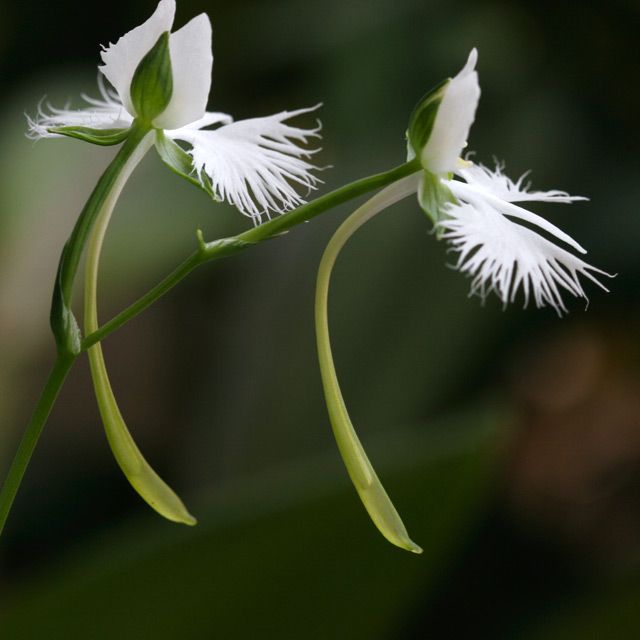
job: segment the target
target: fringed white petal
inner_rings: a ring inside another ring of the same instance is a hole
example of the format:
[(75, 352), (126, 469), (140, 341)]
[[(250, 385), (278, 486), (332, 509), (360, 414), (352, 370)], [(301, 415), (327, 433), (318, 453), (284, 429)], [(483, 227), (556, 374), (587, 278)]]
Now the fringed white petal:
[(154, 121), (155, 126), (164, 129), (175, 129), (202, 118), (205, 112), (210, 89), (213, 59), (212, 50), (212, 32), (208, 15), (200, 14), (170, 36), (169, 44), (173, 78), (173, 92), (168, 106)]
[(592, 274), (610, 275), (590, 265), (531, 230), (506, 218), (486, 201), (473, 204), (450, 205), (447, 212), (449, 217), (439, 222), (438, 226), (459, 256), (456, 267), (472, 277), (471, 294), (478, 294), (483, 298), (493, 290), (505, 305), (514, 301), (519, 289), (523, 290), (525, 307), (532, 296), (538, 308), (548, 304), (560, 315), (567, 311), (562, 298), (563, 289), (576, 297), (587, 298), (579, 279), (583, 275), (606, 291), (606, 287)]
[(529, 173), (525, 173), (515, 182), (503, 173), (504, 164), (496, 162), (496, 169), (492, 170), (480, 164), (470, 163), (465, 162), (463, 167), (457, 169), (456, 173), (468, 183), (484, 190), (508, 202), (533, 201), (568, 203), (587, 200), (588, 198), (581, 196), (571, 196), (567, 192), (559, 190), (539, 191), (529, 191), (531, 184), (525, 181)]
[[(570, 246), (581, 253), (586, 253), (585, 249), (569, 235), (542, 217), (510, 202), (503, 199), (484, 185), (464, 183), (456, 179), (444, 182), (456, 198), (476, 206), (486, 202), (505, 215), (516, 218), (537, 226)], [(567, 200), (553, 198), (546, 201), (567, 202)]]
[(203, 129), (215, 125), (228, 125), (234, 121), (231, 115), (220, 112), (211, 112), (207, 111), (201, 118), (185, 125), (177, 129), (170, 129), (166, 131), (167, 135), (176, 138), (179, 131)]
[(109, 90), (105, 85), (104, 79), (99, 74), (98, 83), (101, 98), (93, 98), (83, 94), (82, 97), (89, 106), (83, 109), (73, 110), (66, 107), (62, 109), (56, 108), (49, 104), (40, 104), (36, 117), (27, 116), (28, 126), (27, 136), (35, 140), (43, 138), (63, 137), (58, 134), (50, 132), (48, 128), (68, 126), (84, 126), (96, 129), (128, 128), (131, 124), (133, 119), (123, 106), (114, 92)]
[(423, 167), (434, 174), (443, 174), (451, 172), (455, 169), (457, 160), (466, 144), (470, 128), (475, 118), (475, 114), (480, 95), (480, 90), (477, 73), (475, 67), (477, 60), (477, 51), (475, 47), (470, 53), (465, 67), (447, 84), (443, 98), (438, 108), (431, 133), (427, 143), (422, 151), (421, 162)]
[(316, 168), (306, 160), (316, 151), (303, 148), (299, 143), (307, 143), (309, 138), (319, 137), (319, 127), (312, 129), (303, 129), (287, 125), (284, 121), (316, 109), (317, 107), (282, 112), (271, 116), (239, 121), (210, 131), (198, 130), (188, 127), (166, 132), (169, 137), (185, 141), (191, 145), (189, 152), (193, 159), (195, 170), (200, 174), (204, 173), (210, 178), (216, 196), (229, 202), (258, 223), (262, 220), (262, 216), (270, 217), (271, 212), (283, 213), (305, 202), (293, 186), (308, 190), (315, 189), (320, 180), (311, 173)]
[(128, 112), (135, 115), (130, 96), (130, 87), (135, 71), (142, 59), (152, 48), (162, 33), (171, 29), (175, 13), (175, 0), (160, 0), (156, 10), (146, 22), (130, 31), (123, 36), (115, 43), (103, 48), (101, 57), (104, 64), (98, 68), (114, 87)]

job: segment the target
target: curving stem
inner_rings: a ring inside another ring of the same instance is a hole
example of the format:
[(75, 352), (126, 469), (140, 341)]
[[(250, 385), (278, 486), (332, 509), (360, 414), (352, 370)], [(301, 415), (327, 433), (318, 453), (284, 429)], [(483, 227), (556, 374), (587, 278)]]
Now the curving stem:
[(401, 519), (368, 458), (351, 422), (338, 382), (330, 344), (327, 309), (330, 276), (337, 257), (344, 245), (357, 229), (381, 211), (407, 196), (417, 191), (418, 175), (413, 174), (390, 185), (374, 196), (354, 212), (338, 229), (328, 244), (322, 257), (318, 272), (315, 303), (315, 315), (317, 346), (322, 382), (328, 411), (336, 442), (349, 475), (369, 515), (383, 536), (394, 545), (415, 553), (421, 553), (422, 549), (411, 540)]

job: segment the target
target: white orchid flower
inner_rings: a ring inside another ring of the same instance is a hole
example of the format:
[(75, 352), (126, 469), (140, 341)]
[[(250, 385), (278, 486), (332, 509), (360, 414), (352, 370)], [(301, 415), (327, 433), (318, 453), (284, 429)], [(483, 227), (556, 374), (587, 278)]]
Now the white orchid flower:
[(375, 471), (353, 426), (338, 382), (330, 342), (328, 316), (328, 297), (331, 274), (338, 255), (349, 239), (363, 224), (401, 199), (417, 193), (420, 205), (433, 221), (439, 237), (447, 239), (459, 254), (457, 268), (473, 277), (471, 292), (485, 297), (489, 291), (495, 291), (505, 305), (513, 301), (520, 287), (524, 292), (525, 304), (531, 296), (538, 306), (550, 305), (560, 314), (566, 310), (561, 294), (564, 289), (575, 296), (586, 297), (579, 278), (584, 276), (604, 288), (593, 274), (609, 275), (583, 261), (546, 237), (542, 233), (580, 253), (586, 252), (575, 240), (552, 224), (515, 203), (535, 201), (568, 203), (582, 199), (557, 190), (542, 192), (530, 192), (523, 176), (515, 183), (503, 174), (500, 165), (493, 171), (460, 158), (473, 122), (480, 94), (476, 65), (478, 52), (473, 48), (463, 69), (455, 77), (440, 84), (419, 102), (411, 116), (408, 131), (408, 160), (400, 176), (353, 212), (335, 232), (324, 253), (318, 271), (316, 294), (316, 336), (321, 376), (330, 419), (337, 444), (350, 477), (373, 522), (392, 544), (417, 554), (422, 550), (411, 538), (400, 516)]
[[(121, 142), (132, 123), (144, 115), (132, 94), (136, 72), (164, 34), (168, 34), (168, 57), (170, 64), (168, 99), (161, 112), (153, 115), (150, 124), (156, 132), (156, 145), (163, 160), (174, 170), (203, 187), (217, 199), (227, 201), (257, 222), (274, 212), (282, 213), (305, 202), (294, 187), (312, 191), (320, 181), (311, 172), (316, 168), (307, 160), (315, 152), (300, 146), (310, 138), (319, 137), (319, 127), (304, 129), (285, 124), (287, 120), (318, 108), (284, 111), (274, 115), (233, 122), (231, 115), (205, 110), (210, 90), (213, 59), (211, 51), (211, 25), (207, 14), (201, 14), (173, 33), (169, 33), (174, 22), (175, 0), (161, 0), (152, 16), (145, 22), (102, 50), (98, 81), (100, 99), (83, 96), (88, 105), (80, 110), (40, 108), (37, 118), (29, 120), (29, 136), (35, 139), (68, 135), (103, 144)], [(187, 143), (189, 158), (175, 140)], [(141, 100), (144, 105), (144, 86)], [(112, 87), (106, 87), (105, 78)]]
[[(122, 189), (145, 154), (154, 144), (163, 162), (179, 175), (202, 188), (214, 198), (228, 201), (257, 223), (273, 212), (282, 213), (304, 202), (294, 187), (313, 189), (319, 181), (311, 173), (314, 168), (307, 160), (314, 152), (301, 146), (311, 137), (318, 137), (319, 128), (301, 129), (285, 123), (289, 119), (314, 109), (302, 109), (236, 122), (228, 114), (206, 111), (212, 72), (211, 24), (203, 13), (172, 34), (175, 0), (161, 0), (151, 18), (102, 50), (98, 79), (99, 99), (85, 97), (86, 107), (78, 110), (40, 107), (37, 118), (28, 118), (30, 138), (69, 136), (104, 146), (123, 143), (86, 203), (61, 254), (52, 303), (52, 326), (59, 352), (71, 362), (82, 352), (82, 335), (72, 309), (73, 286), (81, 258), (85, 254), (84, 332), (88, 337), (99, 330), (97, 291), (100, 256), (111, 216)], [(119, 408), (109, 379), (100, 341), (86, 347), (100, 413), (114, 457), (132, 486), (151, 507), (169, 520), (191, 525), (196, 521), (170, 486), (154, 471), (134, 442)], [(204, 261), (207, 245), (199, 233), (199, 249), (193, 256)]]
[[(528, 185), (523, 185), (526, 173), (515, 183), (503, 174), (500, 164), (495, 171), (460, 158), (473, 122), (480, 94), (476, 65), (477, 51), (473, 49), (464, 68), (453, 78), (431, 92), (414, 111), (409, 131), (409, 157), (418, 156), (424, 170), (418, 190), (421, 206), (431, 216), (441, 237), (448, 240), (459, 254), (456, 267), (473, 278), (471, 292), (484, 298), (491, 291), (495, 292), (505, 305), (514, 301), (519, 290), (523, 289), (525, 306), (531, 296), (538, 307), (549, 305), (560, 315), (567, 310), (561, 295), (564, 290), (577, 297), (587, 298), (578, 276), (584, 276), (606, 290), (594, 274), (609, 275), (585, 262), (557, 244), (557, 240), (581, 254), (587, 253), (573, 238), (543, 218), (513, 203), (529, 201), (568, 203), (587, 199), (560, 191), (529, 191)], [(524, 227), (523, 222), (535, 228)]]

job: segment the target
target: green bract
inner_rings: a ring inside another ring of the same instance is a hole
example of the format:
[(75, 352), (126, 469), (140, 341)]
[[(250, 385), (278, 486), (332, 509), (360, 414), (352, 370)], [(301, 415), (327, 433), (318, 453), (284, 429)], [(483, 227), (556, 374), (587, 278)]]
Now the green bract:
[(130, 97), (138, 118), (144, 122), (149, 123), (166, 109), (170, 101), (173, 91), (173, 81), (171, 61), (169, 49), (169, 32), (165, 31), (161, 34), (156, 43), (148, 53), (141, 60), (133, 76), (130, 89)]
[(66, 245), (62, 253), (54, 286), (50, 316), (50, 324), (56, 343), (58, 354), (65, 357), (76, 357), (81, 351), (81, 345), (82, 335), (77, 321), (74, 314), (64, 296), (62, 284), (62, 277), (68, 245)]
[(156, 130), (155, 146), (162, 160), (172, 171), (192, 184), (202, 189), (211, 197), (218, 200), (213, 190), (209, 177), (205, 174), (198, 175), (195, 171), (192, 158), (186, 151), (175, 142), (166, 136), (162, 130)]
[(438, 176), (425, 170), (422, 172), (421, 181), (418, 190), (418, 201), (421, 208), (429, 217), (435, 226), (443, 217), (443, 213), (445, 210), (445, 205), (451, 203), (455, 204), (457, 201), (449, 189)]
[(439, 84), (421, 98), (421, 99), (416, 105), (410, 117), (407, 135), (410, 150), (419, 158), (430, 137), (439, 107), (450, 79), (446, 79)]

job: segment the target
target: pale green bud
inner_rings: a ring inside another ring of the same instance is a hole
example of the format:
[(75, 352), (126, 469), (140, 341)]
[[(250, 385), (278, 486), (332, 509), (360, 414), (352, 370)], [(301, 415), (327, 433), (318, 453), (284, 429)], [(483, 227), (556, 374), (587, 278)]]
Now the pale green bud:
[(172, 68), (169, 47), (169, 31), (162, 34), (152, 48), (142, 59), (133, 76), (130, 89), (130, 95), (137, 117), (144, 122), (149, 124), (167, 108), (173, 92), (173, 83)]

